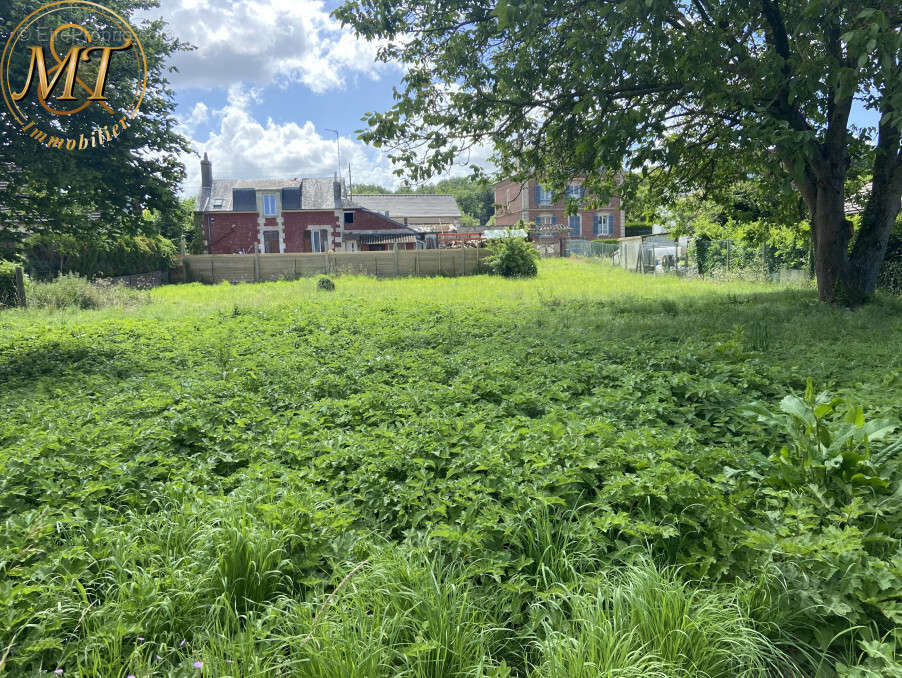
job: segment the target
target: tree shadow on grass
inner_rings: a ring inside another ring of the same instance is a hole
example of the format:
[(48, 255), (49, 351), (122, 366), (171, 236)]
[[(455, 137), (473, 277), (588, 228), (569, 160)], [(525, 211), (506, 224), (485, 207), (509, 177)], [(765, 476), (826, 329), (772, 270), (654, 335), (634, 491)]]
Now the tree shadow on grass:
[(112, 349), (82, 344), (73, 344), (50, 343), (21, 350), (14, 347), (0, 353), (0, 382), (6, 391), (27, 385), (31, 387), (34, 381), (52, 379), (66, 381), (101, 374), (117, 380), (127, 377), (135, 372), (135, 365), (123, 354)]

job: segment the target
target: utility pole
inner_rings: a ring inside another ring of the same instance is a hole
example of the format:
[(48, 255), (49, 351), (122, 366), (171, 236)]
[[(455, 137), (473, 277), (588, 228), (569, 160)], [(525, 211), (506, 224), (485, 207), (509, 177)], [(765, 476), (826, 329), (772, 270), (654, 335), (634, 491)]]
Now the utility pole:
[(337, 149), (338, 159), (338, 174), (340, 178), (342, 172), (341, 168), (340, 145), (340, 139), (339, 130), (335, 129), (324, 128), (324, 131), (334, 133), (336, 136)]

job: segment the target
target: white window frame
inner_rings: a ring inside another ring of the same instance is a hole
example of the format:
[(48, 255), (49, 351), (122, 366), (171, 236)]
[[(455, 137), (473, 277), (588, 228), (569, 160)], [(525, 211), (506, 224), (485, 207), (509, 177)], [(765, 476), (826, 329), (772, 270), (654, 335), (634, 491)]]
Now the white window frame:
[[(275, 194), (264, 194), (263, 199), (263, 211), (264, 217), (273, 217), (277, 216), (277, 202)], [(271, 205), (271, 211), (267, 208)]]
[(319, 228), (310, 228), (311, 238), (311, 251), (314, 253), (326, 253), (330, 248), (330, 244), (329, 230), (323, 226)]
[(613, 214), (607, 213), (598, 213), (598, 232), (594, 234), (597, 236), (614, 236), (614, 223)]

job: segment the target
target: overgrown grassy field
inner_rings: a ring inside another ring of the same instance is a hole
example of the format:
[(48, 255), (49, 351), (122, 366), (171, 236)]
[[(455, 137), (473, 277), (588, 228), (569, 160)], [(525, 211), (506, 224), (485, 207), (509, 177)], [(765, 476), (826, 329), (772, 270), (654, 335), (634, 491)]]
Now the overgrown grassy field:
[(902, 408), (902, 303), (886, 297), (854, 312), (818, 305), (813, 291), (644, 277), (584, 261), (545, 261), (535, 281), (491, 278), (384, 280), (340, 276), (335, 293), (316, 290), (316, 280), (236, 286), (158, 288), (144, 306), (92, 311), (6, 311), (0, 318), (0, 675), (92, 676), (530, 677), (892, 676), (902, 673), (902, 523), (898, 431)]

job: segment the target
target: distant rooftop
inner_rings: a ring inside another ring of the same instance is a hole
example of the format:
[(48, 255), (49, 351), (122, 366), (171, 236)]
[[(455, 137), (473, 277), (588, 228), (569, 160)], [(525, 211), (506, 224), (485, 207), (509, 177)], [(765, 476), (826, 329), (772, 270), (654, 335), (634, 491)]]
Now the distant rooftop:
[[(333, 178), (293, 178), (288, 179), (217, 179), (213, 181), (212, 190), (208, 191), (202, 188), (197, 201), (197, 211), (233, 211), (233, 189), (279, 190), (283, 188), (301, 187), (301, 209), (340, 209), (343, 204), (335, 199)], [(346, 186), (342, 180), (341, 190), (342, 198), (346, 198)]]
[(452, 195), (446, 194), (355, 194), (351, 195), (351, 203), (382, 214), (388, 212), (390, 217), (397, 219), (423, 217), (443, 217), (459, 219), (461, 215), (457, 202)]

